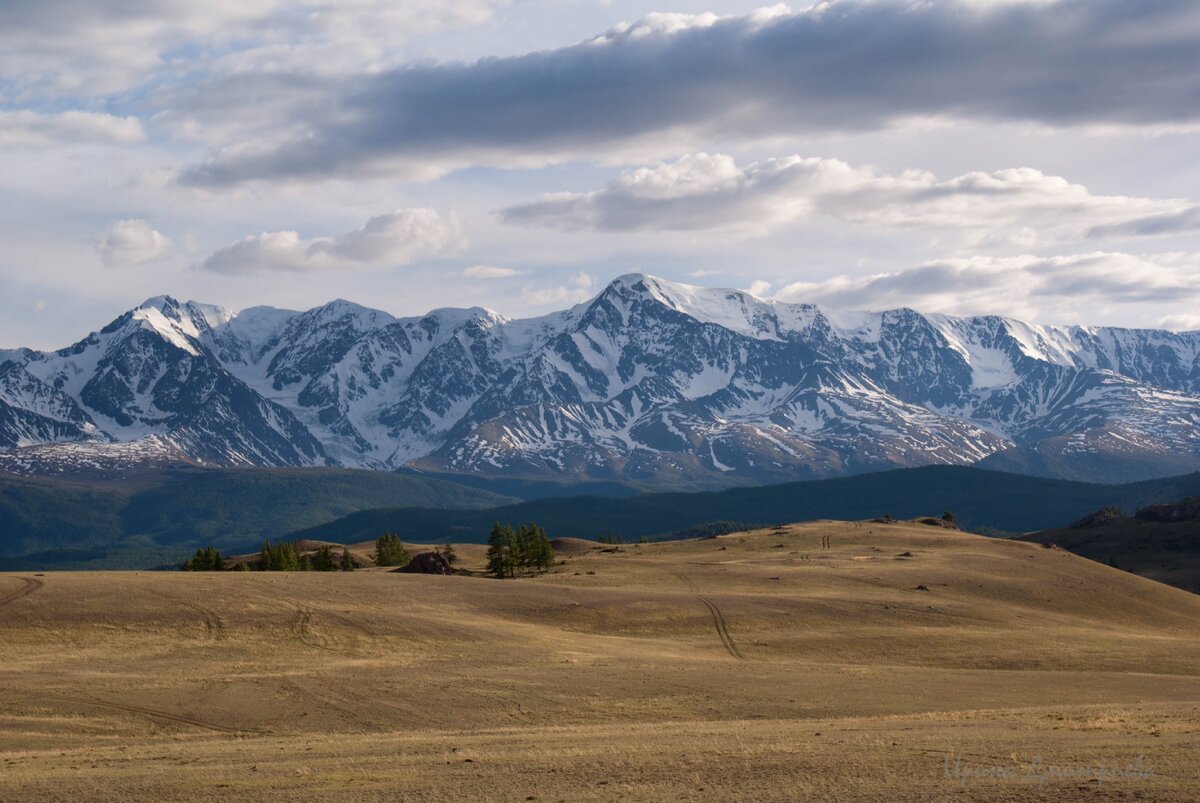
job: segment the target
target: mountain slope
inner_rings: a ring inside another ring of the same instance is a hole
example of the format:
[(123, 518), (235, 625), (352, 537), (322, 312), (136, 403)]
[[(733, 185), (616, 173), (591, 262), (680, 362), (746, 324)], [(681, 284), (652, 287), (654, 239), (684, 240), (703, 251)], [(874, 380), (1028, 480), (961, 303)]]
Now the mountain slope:
[(715, 521), (730, 521), (749, 526), (767, 526), (779, 522), (825, 519), (858, 520), (890, 515), (901, 520), (951, 510), (964, 528), (1021, 532), (1059, 527), (1099, 508), (1110, 505), (1130, 509), (1183, 496), (1200, 495), (1200, 474), (1116, 486), (1034, 478), (956, 466), (932, 466), (829, 479), (701, 493), (655, 493), (617, 499), (599, 496), (542, 499), (499, 508), (475, 511), (400, 509), (359, 511), (343, 518), (293, 533), (291, 537), (357, 542), (390, 530), (416, 542), (447, 537), (466, 542), (485, 540), (493, 521), (538, 522), (554, 536), (594, 538), (616, 534), (628, 541), (644, 536), (665, 535)]
[(1124, 516), (1118, 508), (1108, 508), (1065, 527), (1025, 535), (1021, 540), (1057, 546), (1093, 560), (1195, 593), (1200, 594), (1200, 501), (1194, 498), (1178, 503), (1161, 503), (1141, 508), (1132, 516)]
[(404, 320), (341, 300), (302, 313), (259, 307), (240, 312), (162, 297), (154, 298), (71, 347), (56, 352), (8, 351), (0, 368), (0, 467), (13, 471), (57, 473), (125, 465), (137, 456), (223, 466), (341, 466), (542, 481), (620, 481), (667, 487), (715, 487), (842, 475), (924, 464), (983, 465), (1050, 476), (1117, 482), (1200, 470), (1200, 334), (1092, 327), (1047, 328), (1000, 317), (955, 318), (900, 309), (871, 314), (760, 300), (741, 291), (703, 289), (633, 274), (616, 279), (591, 301), (541, 318), (513, 321), (483, 309), (443, 310)]
[(436, 479), (386, 473), (330, 469), (219, 469), (185, 468), (141, 472), (115, 480), (91, 481), (0, 476), (0, 569), (39, 568), (143, 568), (175, 559), (201, 545), (242, 546), (359, 510), (384, 505), (408, 505), (473, 509), (511, 503), (513, 498)]

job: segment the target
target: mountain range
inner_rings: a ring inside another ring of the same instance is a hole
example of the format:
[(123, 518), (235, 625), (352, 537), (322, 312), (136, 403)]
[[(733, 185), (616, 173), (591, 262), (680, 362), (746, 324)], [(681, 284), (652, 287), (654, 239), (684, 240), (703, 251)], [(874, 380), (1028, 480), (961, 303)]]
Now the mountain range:
[(951, 317), (904, 309), (854, 313), (760, 299), (742, 291), (692, 287), (633, 273), (616, 279), (588, 302), (538, 318), (511, 320), (485, 309), (445, 309), (406, 319), (339, 300), (301, 313), (259, 306), (236, 313), (213, 305), (154, 297), (65, 349), (0, 351), (0, 470), (18, 474), (64, 474), (183, 464), (282, 467), (329, 466), (567, 482), (616, 480), (646, 487), (715, 487), (828, 477), (927, 464), (968, 464), (1046, 476), (1116, 483), (1200, 470), (1200, 332), (1031, 324), (1003, 317)]

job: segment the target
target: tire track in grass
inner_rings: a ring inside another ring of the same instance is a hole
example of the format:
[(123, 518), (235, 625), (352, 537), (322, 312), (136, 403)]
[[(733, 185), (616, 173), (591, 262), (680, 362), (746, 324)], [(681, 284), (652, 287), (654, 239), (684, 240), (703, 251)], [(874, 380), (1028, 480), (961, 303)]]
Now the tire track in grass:
[(45, 583), (35, 578), (27, 578), (23, 577), (18, 579), (22, 580), (24, 584), (22, 588), (16, 590), (0, 596), (0, 606), (6, 605), (31, 594), (44, 587)]
[(717, 604), (710, 599), (698, 593), (699, 589), (691, 577), (683, 573), (675, 573), (674, 576), (686, 585), (690, 593), (707, 608), (712, 618), (714, 627), (724, 649), (733, 657), (739, 660), (746, 660), (739, 650), (730, 633), (722, 611)]
[(159, 719), (223, 733), (245, 733), (248, 731), (204, 721), (181, 715), (149, 708), (86, 698), (80, 698), (64, 695), (44, 693), (40, 695), (45, 698), (139, 715), (153, 719)]
[(739, 660), (746, 660), (740, 652), (729, 631), (722, 612), (718, 605), (711, 600), (701, 595), (696, 595), (697, 599), (703, 603), (710, 611), (718, 636), (726, 650), (733, 657)]

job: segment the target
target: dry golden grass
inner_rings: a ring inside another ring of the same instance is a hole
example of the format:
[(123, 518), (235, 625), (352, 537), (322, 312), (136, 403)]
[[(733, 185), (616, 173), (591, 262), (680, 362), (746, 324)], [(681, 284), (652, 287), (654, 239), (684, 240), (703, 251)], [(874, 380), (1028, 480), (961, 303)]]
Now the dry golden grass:
[[(713, 539), (615, 548), (565, 543), (553, 573), (514, 581), (395, 574), (119, 573), (0, 575), (0, 800), (496, 800), (1099, 799), (1196, 800), (1200, 792), (1200, 597), (1033, 544), (991, 540), (923, 525), (815, 522)], [(1153, 777), (1051, 777), (1043, 785), (1024, 775), (1039, 755), (1044, 767), (1120, 769), (1139, 758)], [(458, 546), (467, 565), (482, 565), (482, 547)], [(958, 778), (971, 771), (1017, 777)]]

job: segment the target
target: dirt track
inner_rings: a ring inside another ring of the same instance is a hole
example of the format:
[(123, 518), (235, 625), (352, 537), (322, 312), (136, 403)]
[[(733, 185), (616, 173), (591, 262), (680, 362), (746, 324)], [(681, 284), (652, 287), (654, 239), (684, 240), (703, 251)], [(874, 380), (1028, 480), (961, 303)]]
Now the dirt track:
[(0, 606), (6, 605), (35, 592), (44, 587), (45, 583), (35, 578), (17, 578), (23, 581), (24, 585), (22, 588), (16, 590), (0, 596)]
[(729, 633), (722, 611), (712, 600), (700, 595), (695, 595), (697, 599), (707, 607), (712, 617), (718, 636), (727, 652), (733, 657), (739, 660), (745, 660)]

